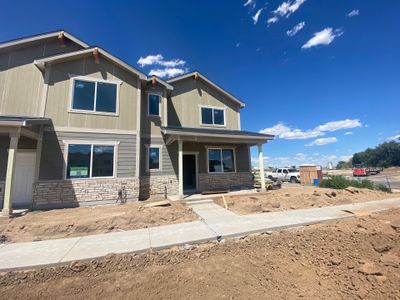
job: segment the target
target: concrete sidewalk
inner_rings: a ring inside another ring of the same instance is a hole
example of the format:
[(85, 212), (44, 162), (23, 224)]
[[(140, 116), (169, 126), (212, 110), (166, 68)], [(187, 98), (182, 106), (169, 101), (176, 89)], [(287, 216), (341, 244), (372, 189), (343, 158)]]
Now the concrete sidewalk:
[(389, 199), (363, 203), (287, 211), (240, 216), (217, 205), (209, 200), (194, 201), (187, 204), (201, 217), (200, 221), (176, 224), (121, 232), (117, 232), (79, 237), (24, 243), (0, 244), (0, 271), (23, 269), (66, 264), (72, 261), (93, 259), (103, 257), (110, 253), (143, 253), (148, 250), (152, 249), (156, 250), (188, 244), (218, 241), (222, 238), (247, 235), (286, 228), (301, 226), (354, 217), (351, 213), (344, 211), (352, 211), (375, 212), (395, 207), (400, 207), (400, 199)]

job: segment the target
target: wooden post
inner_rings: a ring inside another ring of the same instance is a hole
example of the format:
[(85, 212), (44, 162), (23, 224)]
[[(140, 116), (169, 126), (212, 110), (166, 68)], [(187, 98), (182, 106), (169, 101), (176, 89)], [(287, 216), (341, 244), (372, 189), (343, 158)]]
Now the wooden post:
[(265, 184), (265, 179), (264, 166), (264, 162), (262, 148), (262, 144), (258, 144), (258, 148), (259, 166), (260, 177), (261, 187), (261, 191), (266, 191)]
[(12, 203), (13, 181), (13, 177), (15, 165), (16, 151), (17, 153), (19, 137), (20, 136), (19, 132), (10, 133), (10, 144), (8, 152), (8, 156), (6, 176), (5, 185), (4, 200), (2, 214), (6, 216), (12, 216)]
[(183, 199), (183, 144), (182, 140), (179, 139), (178, 142), (178, 166), (179, 170), (178, 175), (179, 193), (179, 198), (182, 199)]

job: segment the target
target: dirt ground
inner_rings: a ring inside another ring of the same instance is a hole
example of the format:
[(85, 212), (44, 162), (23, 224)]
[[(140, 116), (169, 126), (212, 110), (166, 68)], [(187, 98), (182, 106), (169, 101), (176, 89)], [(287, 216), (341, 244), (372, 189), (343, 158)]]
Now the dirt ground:
[(172, 299), (291, 299), (299, 298), (312, 299), (400, 299), (400, 208), (369, 216), (281, 231), (268, 234), (228, 240), (221, 243), (198, 245), (188, 249), (176, 249), (157, 252), (149, 252), (143, 255), (109, 255), (105, 260), (82, 263), (75, 262), (69, 266), (33, 271), (7, 273), (0, 275), (0, 294), (3, 299)]
[(190, 221), (197, 220), (198, 216), (189, 208), (183, 204), (177, 203), (171, 203), (171, 206), (147, 208), (143, 206), (149, 202), (133, 202), (122, 205), (109, 205), (50, 210), (51, 211), (38, 211), (28, 212), (26, 215), (9, 219), (7, 218), (0, 218), (0, 235), (6, 236), (6, 242), (20, 242), (53, 239), (78, 236), (124, 230), (129, 230)]
[[(282, 189), (270, 191), (263, 193), (246, 196), (225, 196), (226, 201), (229, 209), (238, 214), (249, 214), (307, 208), (346, 204), (370, 201), (391, 198), (400, 198), (400, 193), (387, 193), (365, 189), (349, 188), (345, 190), (338, 190), (308, 186), (292, 185), (284, 185)], [(217, 198), (213, 201), (225, 208), (222, 198)]]

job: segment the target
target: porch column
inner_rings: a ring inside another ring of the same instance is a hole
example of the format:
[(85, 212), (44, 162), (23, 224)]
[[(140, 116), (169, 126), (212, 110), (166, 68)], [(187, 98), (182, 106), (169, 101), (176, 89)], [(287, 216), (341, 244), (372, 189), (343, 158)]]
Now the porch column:
[(262, 144), (258, 144), (258, 151), (259, 165), (259, 169), (261, 185), (261, 191), (265, 191), (265, 181), (264, 166), (264, 162), (262, 148)]
[(19, 132), (10, 133), (10, 144), (8, 152), (8, 156), (6, 176), (5, 183), (4, 202), (3, 207), (2, 214), (8, 216), (12, 215), (12, 202), (13, 180), (13, 176), (15, 164), (15, 159), (18, 146)]
[(178, 175), (179, 193), (179, 198), (182, 199), (183, 197), (183, 144), (182, 140), (178, 140), (178, 170), (179, 168)]

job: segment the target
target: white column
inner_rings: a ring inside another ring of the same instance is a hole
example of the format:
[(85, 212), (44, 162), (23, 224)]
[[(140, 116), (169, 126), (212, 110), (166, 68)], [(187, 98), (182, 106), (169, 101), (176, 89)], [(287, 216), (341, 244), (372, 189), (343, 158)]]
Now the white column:
[(262, 148), (262, 144), (258, 144), (258, 149), (259, 167), (260, 178), (261, 186), (261, 190), (263, 191), (267, 190), (265, 188), (265, 181), (264, 166), (264, 162)]
[(16, 154), (18, 148), (19, 132), (15, 133), (10, 133), (10, 144), (8, 152), (7, 170), (6, 173), (5, 187), (3, 207), (2, 214), (8, 216), (12, 215), (12, 202), (13, 180), (13, 176), (15, 164), (15, 160)]
[(35, 175), (35, 181), (38, 181), (39, 179), (40, 168), (41, 158), (42, 148), (43, 138), (43, 134), (44, 130), (42, 126), (40, 129), (40, 136), (37, 140), (36, 151), (36, 156)]
[(178, 166), (179, 170), (178, 174), (179, 190), (179, 197), (182, 198), (183, 198), (183, 144), (182, 140), (178, 140)]

